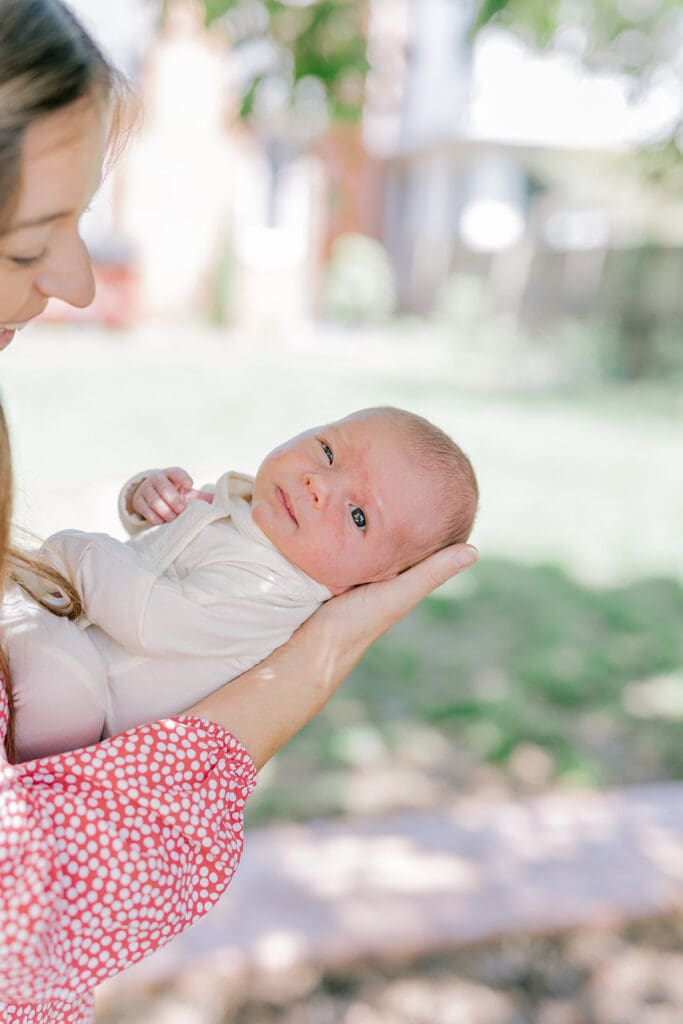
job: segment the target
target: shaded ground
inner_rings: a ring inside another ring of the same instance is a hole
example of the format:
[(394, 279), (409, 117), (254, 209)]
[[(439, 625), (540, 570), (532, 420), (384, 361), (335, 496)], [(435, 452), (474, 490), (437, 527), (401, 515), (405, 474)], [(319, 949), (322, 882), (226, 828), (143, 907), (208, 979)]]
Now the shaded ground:
[(679, 1024), (683, 1017), (683, 919), (674, 917), (639, 924), (622, 930), (583, 930), (558, 939), (526, 938), (488, 944), (407, 964), (369, 964), (320, 976), (313, 970), (290, 971), (267, 989), (224, 990), (218, 974), (198, 974), (182, 988), (99, 1017), (98, 1024), (226, 1024)]
[[(466, 801), (455, 809), (332, 822), (322, 821), (252, 830), (230, 894), (201, 923), (179, 936), (155, 956), (101, 987), (97, 1000), (103, 1018), (146, 1007), (152, 1021), (159, 1003), (183, 1005), (190, 999), (206, 1024), (224, 1017), (227, 1005), (295, 1002), (307, 992), (314, 1006), (326, 976), (354, 976), (360, 988), (368, 964), (415, 964), (446, 950), (460, 950), (529, 935), (576, 932), (611, 922), (613, 926), (669, 913), (683, 901), (683, 786), (668, 783), (591, 793), (552, 794), (521, 801)], [(456, 1000), (456, 986), (447, 989)]]

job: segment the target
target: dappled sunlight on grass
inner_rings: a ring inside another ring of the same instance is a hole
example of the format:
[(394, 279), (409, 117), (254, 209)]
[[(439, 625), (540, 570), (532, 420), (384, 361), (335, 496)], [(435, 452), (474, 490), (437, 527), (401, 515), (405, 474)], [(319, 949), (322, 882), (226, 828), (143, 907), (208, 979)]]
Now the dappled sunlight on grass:
[[(255, 796), (251, 814), (301, 816), (440, 804), (468, 793), (531, 793), (552, 785), (593, 786), (683, 777), (679, 716), (661, 713), (663, 699), (674, 700), (675, 681), (683, 668), (683, 586), (676, 580), (650, 577), (620, 588), (587, 588), (553, 566), (532, 567), (484, 557), (469, 575), (465, 597), (433, 595), (372, 648), (329, 707), (277, 759), (263, 792)], [(658, 699), (643, 697), (644, 680), (659, 680)]]

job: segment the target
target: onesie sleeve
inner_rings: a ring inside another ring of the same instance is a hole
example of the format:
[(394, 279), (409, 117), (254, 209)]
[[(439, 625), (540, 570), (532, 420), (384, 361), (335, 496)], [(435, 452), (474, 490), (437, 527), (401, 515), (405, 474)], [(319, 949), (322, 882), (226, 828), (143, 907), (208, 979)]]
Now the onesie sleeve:
[[(69, 578), (83, 601), (87, 621), (100, 627), (131, 654), (143, 656), (165, 655), (219, 657), (252, 657), (260, 648), (268, 652), (285, 641), (302, 621), (316, 609), (318, 602), (310, 601), (310, 607), (297, 600), (274, 578), (268, 580), (257, 577), (247, 567), (221, 562), (201, 566), (182, 578), (171, 572), (164, 573), (138, 549), (106, 535), (64, 531), (50, 538), (49, 549), (53, 563)], [(269, 614), (264, 616), (264, 603), (268, 604)]]
[(244, 805), (255, 784), (255, 769), (249, 754), (236, 739), (217, 725), (189, 715), (138, 727), (91, 747), (16, 765), (0, 763), (0, 921), (0, 1006), (63, 1000), (69, 1005), (102, 981), (161, 946), (211, 908), (230, 883), (241, 856)]

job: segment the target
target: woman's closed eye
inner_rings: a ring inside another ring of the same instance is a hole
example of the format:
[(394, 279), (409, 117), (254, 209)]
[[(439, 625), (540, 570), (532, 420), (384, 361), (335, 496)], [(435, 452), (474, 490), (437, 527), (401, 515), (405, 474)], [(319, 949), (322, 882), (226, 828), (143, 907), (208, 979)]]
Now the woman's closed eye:
[(323, 451), (328, 460), (329, 464), (332, 465), (334, 460), (334, 454), (330, 446), (325, 441), (321, 441), (320, 443)]
[(363, 531), (366, 529), (367, 521), (364, 511), (359, 507), (356, 506), (351, 508), (351, 517), (356, 527)]
[(43, 257), (44, 253), (40, 253), (35, 256), (27, 257), (10, 256), (6, 257), (13, 265), (25, 268), (30, 267), (38, 263)]

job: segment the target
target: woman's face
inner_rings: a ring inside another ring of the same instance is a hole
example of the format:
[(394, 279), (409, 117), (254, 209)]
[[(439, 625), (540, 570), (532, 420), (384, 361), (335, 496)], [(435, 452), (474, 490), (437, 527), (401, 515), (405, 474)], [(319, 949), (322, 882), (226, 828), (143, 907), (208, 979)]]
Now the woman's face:
[(86, 307), (94, 298), (94, 281), (89, 256), (79, 233), (79, 220), (98, 188), (107, 138), (107, 124), (100, 105), (91, 99), (83, 99), (35, 121), (24, 134), (19, 196), (9, 222), (0, 236), (0, 351), (14, 339), (15, 331), (43, 312), (50, 297), (57, 297), (74, 306)]

